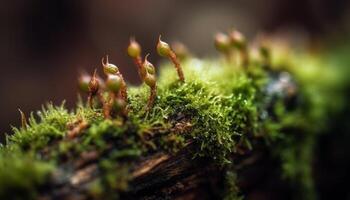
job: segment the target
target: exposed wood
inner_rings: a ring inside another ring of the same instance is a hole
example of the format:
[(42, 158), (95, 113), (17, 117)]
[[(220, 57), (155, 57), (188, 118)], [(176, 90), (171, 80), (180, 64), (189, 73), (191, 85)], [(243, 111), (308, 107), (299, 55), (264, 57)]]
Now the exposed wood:
[[(131, 179), (129, 183), (129, 187), (127, 191), (115, 191), (121, 194), (121, 199), (186, 199), (217, 199), (224, 192), (225, 168), (217, 165), (209, 158), (193, 158), (195, 149), (193, 144), (189, 142), (189, 145), (180, 151), (174, 154), (169, 154), (162, 152), (158, 152), (143, 158), (133, 164), (134, 168), (131, 171)], [(89, 152), (85, 155), (81, 155), (71, 167), (75, 169), (58, 172), (54, 177), (53, 183), (49, 189), (45, 188), (45, 194), (40, 195), (42, 199), (92, 199), (86, 187), (97, 178), (100, 173), (96, 164), (98, 156), (97, 152)], [(234, 154), (232, 158), (235, 163), (235, 169), (239, 174), (239, 187), (245, 192), (254, 194), (256, 188), (265, 187), (265, 185), (259, 186), (262, 182), (268, 180), (270, 175), (265, 174), (274, 167), (271, 160), (265, 158), (269, 157), (265, 148), (247, 152), (245, 155), (238, 155)], [(67, 171), (71, 171), (67, 175)]]

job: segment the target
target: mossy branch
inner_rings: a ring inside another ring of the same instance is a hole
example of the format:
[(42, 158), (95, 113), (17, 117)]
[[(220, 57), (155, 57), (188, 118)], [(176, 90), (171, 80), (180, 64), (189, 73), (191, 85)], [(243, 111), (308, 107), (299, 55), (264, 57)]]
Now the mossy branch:
[[(188, 57), (179, 63), (171, 49), (164, 45), (157, 49), (159, 54), (171, 57), (177, 72), (170, 66), (162, 66), (159, 77), (156, 78), (155, 68), (149, 61), (140, 62), (141, 49), (134, 39), (127, 53), (135, 59), (141, 78), (150, 89), (149, 93), (145, 87), (127, 87), (117, 66), (109, 63), (108, 58), (102, 61), (103, 70), (106, 76), (105, 82), (99, 78), (96, 71), (91, 77), (85, 74), (79, 78), (79, 87), (88, 95), (88, 103), (80, 102), (76, 110), (70, 112), (62, 106), (55, 107), (49, 103), (37, 116), (32, 114), (26, 123), (22, 114), (22, 128), (14, 128), (14, 134), (8, 136), (6, 145), (0, 147), (0, 199), (23, 198), (42, 199), (68, 198), (91, 199), (108, 199), (143, 198), (154, 199), (160, 196), (166, 198), (189, 198), (196, 195), (209, 198), (241, 199), (257, 179), (244, 170), (258, 169), (263, 172), (280, 171), (296, 191), (304, 191), (306, 197), (314, 197), (311, 175), (312, 147), (321, 128), (314, 124), (325, 124), (333, 106), (327, 105), (327, 100), (335, 94), (329, 95), (329, 91), (335, 91), (341, 82), (334, 83), (333, 77), (317, 75), (330, 74), (325, 62), (315, 62), (315, 57), (309, 56), (302, 57), (293, 54), (281, 55), (278, 50), (275, 55), (289, 65), (282, 65), (272, 58), (273, 50), (279, 46), (270, 45), (271, 52), (264, 47), (258, 60), (253, 62), (245, 62), (251, 55), (247, 46), (237, 35), (228, 39), (219, 38), (216, 45), (218, 49), (227, 52), (225, 48), (232, 48), (231, 41), (233, 37), (236, 41), (235, 48), (245, 54), (243, 65), (247, 67), (239, 67), (234, 62), (218, 59), (201, 59)], [(271, 178), (279, 183), (285, 180), (271, 173)], [(302, 166), (296, 158), (303, 158)], [(219, 43), (228, 41), (229, 45)], [(289, 66), (282, 69), (277, 66)], [(303, 73), (312, 71), (316, 73)]]

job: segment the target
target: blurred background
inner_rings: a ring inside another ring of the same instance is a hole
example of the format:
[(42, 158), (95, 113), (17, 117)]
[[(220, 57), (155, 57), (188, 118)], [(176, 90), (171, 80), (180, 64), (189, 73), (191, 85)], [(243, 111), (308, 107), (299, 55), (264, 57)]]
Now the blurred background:
[[(26, 113), (40, 109), (43, 103), (50, 101), (59, 105), (64, 99), (69, 108), (73, 107), (77, 99), (77, 76), (80, 68), (92, 73), (94, 68), (100, 68), (100, 60), (103, 55), (109, 54), (111, 62), (117, 64), (129, 83), (134, 84), (139, 84), (137, 73), (132, 61), (127, 56), (125, 51), (130, 36), (135, 36), (145, 51), (151, 53), (150, 59), (156, 63), (159, 58), (154, 51), (158, 35), (162, 34), (164, 40), (171, 41), (179, 40), (187, 45), (196, 56), (216, 55), (213, 45), (213, 34), (219, 31), (225, 31), (231, 27), (235, 27), (251, 38), (261, 31), (271, 33), (290, 31), (303, 39), (318, 44), (323, 41), (331, 41), (335, 44), (340, 44), (350, 40), (345, 38), (350, 29), (350, 1), (344, 0), (219, 0), (212, 1), (207, 0), (100, 0), (12, 0), (2, 2), (0, 8), (0, 58), (1, 62), (0, 93), (0, 142), (5, 132), (11, 133), (11, 125), (19, 126), (20, 116), (16, 108), (20, 108)], [(340, 188), (349, 185), (345, 182), (350, 178), (347, 172), (350, 166), (345, 157), (350, 154), (346, 144), (342, 138), (350, 138), (340, 134), (338, 140), (343, 141), (343, 148), (338, 148), (339, 144), (335, 142), (330, 143), (330, 136), (325, 136), (321, 140), (322, 149), (323, 153), (317, 161), (324, 165), (317, 169), (318, 174), (327, 174), (317, 177), (319, 181), (318, 188), (323, 191), (323, 197), (330, 197), (336, 192), (342, 196), (350, 197), (348, 193)], [(346, 110), (340, 120), (348, 119)], [(335, 126), (334, 131), (341, 131), (341, 127)]]

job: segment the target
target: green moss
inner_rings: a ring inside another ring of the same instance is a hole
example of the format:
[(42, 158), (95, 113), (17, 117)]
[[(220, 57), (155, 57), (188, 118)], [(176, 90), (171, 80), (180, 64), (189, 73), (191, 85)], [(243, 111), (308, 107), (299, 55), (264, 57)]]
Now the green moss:
[[(191, 141), (196, 148), (193, 157), (206, 157), (213, 160), (219, 166), (234, 166), (232, 155), (243, 149), (254, 149), (255, 139), (263, 137), (274, 156), (281, 161), (281, 171), (285, 178), (299, 187), (305, 197), (314, 197), (311, 170), (312, 156), (314, 139), (326, 123), (328, 115), (340, 108), (342, 98), (334, 91), (340, 84), (326, 67), (317, 68), (321, 63), (314, 63), (314, 57), (291, 56), (283, 60), (283, 66), (277, 60), (274, 66), (282, 66), (296, 78), (303, 101), (295, 110), (288, 110), (281, 98), (274, 104), (273, 109), (276, 117), (269, 116), (262, 118), (260, 114), (266, 112), (266, 98), (264, 90), (269, 80), (269, 73), (265, 71), (257, 64), (249, 66), (247, 71), (233, 63), (218, 59), (201, 60), (192, 58), (185, 60), (182, 64), (187, 81), (183, 84), (178, 82), (175, 70), (166, 63), (161, 69), (158, 85), (158, 95), (153, 109), (145, 114), (145, 107), (148, 96), (148, 90), (145, 86), (129, 88), (129, 118), (124, 124), (120, 119), (104, 120), (101, 109), (88, 109), (81, 102), (73, 113), (68, 111), (63, 106), (55, 107), (50, 105), (38, 113), (38, 121), (32, 114), (27, 128), (14, 128), (14, 134), (7, 137), (7, 146), (0, 148), (0, 196), (13, 195), (16, 189), (28, 191), (33, 198), (48, 179), (49, 172), (66, 169), (62, 166), (74, 163), (83, 152), (94, 152), (98, 154), (97, 163), (99, 176), (89, 186), (90, 195), (97, 198), (118, 198), (118, 193), (113, 191), (124, 191), (128, 189), (129, 167), (141, 157), (151, 154), (156, 151), (176, 152)], [(76, 139), (68, 139), (66, 135), (68, 131), (67, 125), (78, 119), (85, 119), (89, 125)], [(227, 190), (225, 194), (227, 199), (239, 199), (236, 172), (227, 171)], [(33, 175), (24, 181), (19, 175), (27, 173)], [(337, 102), (329, 101), (330, 95), (336, 96)], [(315, 80), (320, 77), (324, 79)]]
[(223, 199), (226, 200), (242, 200), (244, 196), (240, 195), (239, 187), (237, 185), (237, 175), (234, 171), (230, 170), (229, 169), (226, 173), (225, 178), (225, 189)]
[[(257, 100), (255, 96), (256, 90), (252, 80), (242, 69), (234, 70), (234, 66), (230, 66), (226, 63), (221, 61), (202, 61), (197, 59), (187, 60), (184, 64), (184, 71), (187, 76), (187, 80), (185, 85), (164, 77), (176, 77), (175, 72), (169, 67), (164, 69), (160, 74), (159, 95), (155, 106), (152, 112), (147, 115), (140, 123), (146, 123), (145, 126), (152, 124), (168, 125), (174, 122), (178, 117), (188, 121), (191, 125), (191, 132), (181, 136), (186, 140), (191, 139), (198, 144), (197, 156), (208, 156), (222, 164), (231, 162), (229, 158), (231, 153), (235, 152), (235, 144), (240, 140), (239, 138), (249, 133), (256, 131), (258, 121), (257, 108), (255, 104)], [(145, 96), (140, 95), (137, 90), (133, 90), (131, 94), (135, 104), (141, 104), (132, 107), (141, 109), (145, 101)], [(219, 78), (220, 75), (228, 76), (224, 78)], [(137, 111), (135, 118), (139, 112)]]
[(65, 134), (66, 129), (66, 125), (69, 121), (73, 119), (73, 115), (66, 110), (63, 105), (59, 107), (55, 107), (49, 103), (46, 109), (44, 106), (43, 109), (37, 113), (39, 120), (37, 120), (32, 113), (29, 119), (29, 124), (28, 128), (13, 128), (14, 134), (7, 138), (8, 145), (14, 144), (19, 146), (23, 149), (39, 149), (45, 147), (48, 143), (54, 139), (62, 138)]
[(0, 199), (36, 199), (36, 196), (41, 186), (43, 186), (49, 177), (49, 173), (53, 171), (53, 167), (50, 163), (41, 161), (35, 158), (37, 156), (30, 154), (24, 154), (16, 149), (3, 147), (0, 153)]

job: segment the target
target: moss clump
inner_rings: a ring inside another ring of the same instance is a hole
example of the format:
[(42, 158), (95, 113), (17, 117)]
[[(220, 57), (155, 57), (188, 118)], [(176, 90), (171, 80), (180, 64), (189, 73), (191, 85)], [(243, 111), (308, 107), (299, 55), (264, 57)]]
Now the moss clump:
[(40, 149), (46, 146), (50, 140), (61, 138), (65, 135), (66, 128), (66, 124), (75, 117), (65, 109), (63, 105), (59, 107), (53, 107), (53, 105), (49, 104), (46, 109), (44, 106), (43, 109), (37, 113), (39, 120), (36, 120), (33, 114), (31, 116), (29, 120), (29, 124), (28, 128), (23, 129), (14, 128), (14, 133), (12, 136), (7, 138), (7, 143), (19, 145), (23, 149)]
[(50, 173), (54, 171), (54, 166), (48, 162), (40, 161), (35, 155), (27, 153), (25, 154), (17, 149), (10, 147), (2, 147), (0, 154), (0, 196), (1, 199), (35, 199), (39, 192), (44, 186), (47, 181), (50, 177)]
[[(281, 170), (285, 177), (300, 188), (305, 197), (314, 197), (311, 170), (312, 156), (314, 139), (327, 119), (327, 115), (337, 109), (329, 104), (328, 97), (340, 83), (326, 76), (322, 81), (314, 81), (319, 73), (306, 73), (307, 67), (315, 58), (289, 55), (282, 63), (277, 59), (272, 66), (281, 66), (294, 77), (298, 85), (300, 101), (291, 109), (289, 104), (285, 100), (283, 91), (272, 102), (270, 94), (266, 93), (266, 88), (271, 82), (271, 74), (281, 72), (282, 68), (265, 71), (260, 63), (253, 63), (245, 69), (233, 62), (220, 59), (202, 59), (188, 58), (181, 63), (187, 80), (183, 83), (178, 81), (174, 69), (166, 64), (162, 67), (158, 84), (158, 94), (152, 109), (145, 113), (148, 92), (145, 86), (129, 88), (128, 93), (128, 119), (124, 122), (120, 119), (104, 119), (102, 110), (89, 108), (81, 103), (75, 111), (68, 111), (62, 106), (56, 107), (49, 105), (36, 115), (31, 115), (28, 128), (14, 128), (14, 134), (7, 137), (7, 145), (0, 148), (0, 197), (10, 197), (17, 196), (19, 190), (28, 192), (28, 196), (34, 198), (48, 182), (69, 184), (80, 166), (92, 160), (96, 163), (97, 175), (91, 177), (92, 180), (81, 193), (87, 192), (91, 198), (105, 198), (118, 199), (118, 192), (129, 191), (128, 182), (131, 178), (130, 167), (141, 158), (156, 152), (165, 152), (174, 153), (190, 143), (194, 145), (193, 157), (205, 157), (213, 160), (218, 166), (231, 168), (235, 165), (231, 155), (244, 154), (255, 148), (256, 141), (263, 138), (264, 143), (281, 163)], [(226, 199), (240, 199), (241, 195), (237, 186), (236, 171), (227, 171)], [(69, 124), (73, 124), (78, 120), (85, 120), (89, 125), (80, 131), (78, 137), (68, 138)], [(318, 68), (319, 63), (313, 66), (321, 71), (329, 69), (325, 67)], [(56, 176), (58, 171), (65, 176)], [(27, 177), (24, 181), (22, 177)]]

